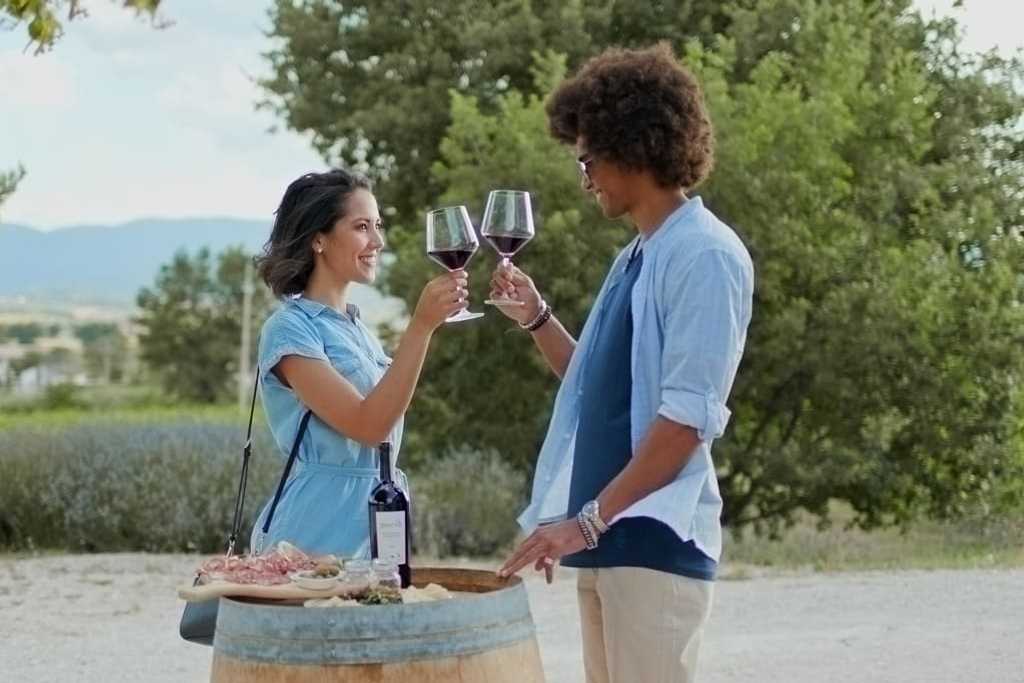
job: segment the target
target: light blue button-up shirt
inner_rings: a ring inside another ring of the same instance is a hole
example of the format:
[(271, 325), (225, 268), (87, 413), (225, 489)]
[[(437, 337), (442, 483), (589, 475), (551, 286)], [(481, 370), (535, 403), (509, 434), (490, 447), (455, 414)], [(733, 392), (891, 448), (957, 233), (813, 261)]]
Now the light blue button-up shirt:
[[(642, 245), (644, 261), (632, 294), (633, 337), (632, 342), (631, 442), (634, 454), (658, 415), (697, 430), (701, 443), (674, 481), (633, 504), (615, 518), (647, 516), (666, 523), (684, 541), (693, 540), (698, 548), (718, 562), (721, 554), (721, 497), (711, 455), (712, 442), (723, 434), (731, 413), (725, 405), (742, 355), (752, 308), (754, 276), (752, 260), (736, 233), (704, 207), (700, 198), (692, 198), (676, 209)], [(596, 299), (557, 394), (549, 428), (538, 459), (530, 504), (518, 520), (528, 533), (541, 523), (566, 518), (585, 361), (600, 330), (600, 310), (609, 287), (622, 277), (628, 256), (638, 237), (618, 255)]]
[[(279, 540), (287, 540), (304, 551), (315, 554), (332, 553), (346, 558), (369, 557), (368, 499), (378, 472), (376, 449), (360, 443), (333, 429), (314, 414), (302, 439), (295, 466), (284, 489), (266, 538), (260, 533), (271, 502), (265, 504), (252, 531), (251, 548), (267, 550)], [(291, 355), (327, 361), (364, 396), (372, 392), (391, 362), (375, 336), (361, 321), (357, 307), (350, 305), (346, 315), (308, 298), (290, 298), (266, 320), (259, 339), (259, 356), (264, 410), (283, 466), (294, 442), (302, 415), (307, 410), (290, 387), (282, 383), (272, 371), (283, 357)], [(389, 435), (393, 446), (393, 463), (397, 463), (404, 428), (401, 419)], [(409, 490), (404, 474), (398, 471), (399, 481)]]

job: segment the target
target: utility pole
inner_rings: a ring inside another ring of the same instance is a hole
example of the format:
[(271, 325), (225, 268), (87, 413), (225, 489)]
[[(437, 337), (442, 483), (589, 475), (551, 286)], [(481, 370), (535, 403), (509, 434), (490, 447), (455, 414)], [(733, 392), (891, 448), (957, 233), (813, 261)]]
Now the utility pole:
[(251, 374), (249, 366), (251, 338), (251, 315), (253, 288), (252, 279), (252, 259), (246, 256), (242, 287), (243, 295), (241, 329), (241, 339), (238, 369), (238, 403), (240, 411), (243, 415), (247, 407), (246, 403)]

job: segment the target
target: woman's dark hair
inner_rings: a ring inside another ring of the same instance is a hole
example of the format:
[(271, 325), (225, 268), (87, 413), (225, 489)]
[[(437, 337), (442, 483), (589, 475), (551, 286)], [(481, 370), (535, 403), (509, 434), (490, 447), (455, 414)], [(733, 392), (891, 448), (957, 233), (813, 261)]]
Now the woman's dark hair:
[(312, 241), (317, 234), (330, 232), (337, 221), (343, 217), (347, 200), (354, 191), (361, 189), (372, 191), (371, 183), (365, 176), (340, 169), (333, 169), (326, 172), (305, 174), (289, 185), (276, 212), (276, 217), (270, 237), (256, 261), (259, 274), (277, 297), (301, 293), (306, 287), (314, 266)]
[(546, 107), (551, 134), (560, 141), (572, 145), (582, 138), (589, 154), (633, 170), (650, 171), (658, 183), (665, 187), (694, 188), (708, 175), (713, 164), (713, 133), (700, 86), (692, 74), (679, 63), (666, 42), (643, 50), (610, 49), (586, 62), (575, 76), (563, 82), (548, 99)]

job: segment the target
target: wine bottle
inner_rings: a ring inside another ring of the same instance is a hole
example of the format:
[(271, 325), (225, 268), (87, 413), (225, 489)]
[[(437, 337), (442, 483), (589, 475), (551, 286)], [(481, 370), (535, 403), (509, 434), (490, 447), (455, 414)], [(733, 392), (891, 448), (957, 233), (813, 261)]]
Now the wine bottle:
[(371, 493), (369, 500), (369, 516), (372, 559), (384, 560), (398, 566), (402, 588), (408, 587), (411, 581), (410, 560), (410, 511), (408, 497), (393, 481), (391, 473), (391, 443), (385, 442), (379, 446), (379, 481)]

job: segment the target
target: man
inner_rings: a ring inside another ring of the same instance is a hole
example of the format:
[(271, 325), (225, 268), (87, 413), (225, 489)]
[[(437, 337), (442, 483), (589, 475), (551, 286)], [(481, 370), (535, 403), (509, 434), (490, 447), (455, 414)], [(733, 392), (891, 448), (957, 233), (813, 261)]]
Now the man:
[(722, 435), (731, 412), (725, 406), (743, 350), (752, 307), (753, 269), (749, 254), (735, 233), (688, 193), (707, 176), (713, 162), (713, 137), (700, 86), (665, 44), (644, 50), (611, 49), (591, 60), (552, 94), (546, 106), (552, 135), (575, 146), (584, 189), (593, 194), (607, 218), (629, 217), (638, 234), (614, 261), (577, 343), (558, 321), (530, 278), (516, 267), (498, 268), (492, 280), (493, 295), (507, 294), (525, 305), (501, 309), (528, 330), (548, 363), (562, 381), (536, 470), (531, 503), (519, 521), (530, 534), (498, 572), (506, 576), (532, 564), (551, 580), (555, 561), (578, 569), (578, 592), (587, 683), (656, 683), (694, 680), (702, 629), (710, 613), (713, 581), (721, 551), (721, 500), (711, 455), (712, 440)]

